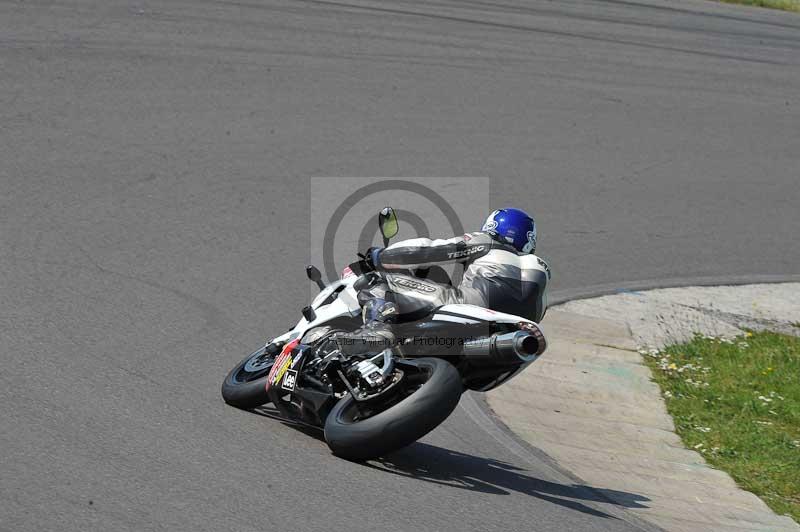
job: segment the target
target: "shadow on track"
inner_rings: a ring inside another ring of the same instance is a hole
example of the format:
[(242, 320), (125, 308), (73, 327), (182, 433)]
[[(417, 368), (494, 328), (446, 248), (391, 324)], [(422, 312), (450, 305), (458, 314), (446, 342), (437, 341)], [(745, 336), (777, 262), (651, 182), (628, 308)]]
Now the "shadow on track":
[(364, 465), (371, 468), (398, 475), (455, 488), (497, 495), (507, 495), (514, 491), (595, 516), (616, 519), (618, 518), (577, 501), (611, 503), (627, 508), (646, 508), (640, 503), (650, 501), (647, 497), (631, 493), (576, 484), (569, 485), (552, 482), (526, 475), (524, 469), (502, 461), (467, 454), (418, 442), (406, 448)]
[[(614, 516), (580, 502), (608, 503), (627, 508), (647, 508), (643, 503), (651, 500), (647, 497), (633, 493), (577, 484), (561, 484), (526, 475), (524, 469), (504, 461), (476, 456), (423, 443), (417, 442), (410, 446), (378, 459), (360, 463), (365, 467), (375, 470), (444, 486), (495, 495), (508, 495), (512, 492), (522, 493), (567, 508), (598, 517), (618, 519)], [(272, 407), (260, 407), (249, 411), (280, 422), (320, 441), (325, 441), (322, 429), (285, 420)]]

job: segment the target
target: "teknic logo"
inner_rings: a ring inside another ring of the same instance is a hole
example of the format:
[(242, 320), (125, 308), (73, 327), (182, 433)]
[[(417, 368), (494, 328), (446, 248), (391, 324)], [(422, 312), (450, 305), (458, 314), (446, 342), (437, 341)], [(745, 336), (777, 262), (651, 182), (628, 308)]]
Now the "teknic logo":
[(455, 258), (460, 258), (484, 251), (486, 246), (480, 245), (479, 246), (475, 246), (462, 250), (461, 250), (447, 254), (448, 258), (454, 259)]
[(408, 288), (422, 292), (428, 293), (432, 293), (436, 291), (436, 287), (415, 280), (397, 277), (393, 277), (391, 280), (392, 284)]

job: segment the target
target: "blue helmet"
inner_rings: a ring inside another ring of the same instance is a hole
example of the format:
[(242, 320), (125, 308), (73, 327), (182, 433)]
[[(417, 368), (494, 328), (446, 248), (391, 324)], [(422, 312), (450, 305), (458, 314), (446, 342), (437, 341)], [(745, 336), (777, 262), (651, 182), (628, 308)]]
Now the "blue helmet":
[(534, 219), (524, 211), (512, 208), (508, 208), (493, 211), (486, 220), (481, 230), (487, 233), (497, 240), (511, 245), (518, 251), (524, 253), (534, 253), (536, 246), (537, 231)]

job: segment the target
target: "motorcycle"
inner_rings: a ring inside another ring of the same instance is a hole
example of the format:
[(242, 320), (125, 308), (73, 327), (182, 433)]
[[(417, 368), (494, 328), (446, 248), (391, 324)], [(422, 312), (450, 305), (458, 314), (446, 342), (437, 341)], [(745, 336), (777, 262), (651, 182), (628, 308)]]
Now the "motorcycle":
[[(363, 259), (350, 264), (342, 278), (326, 286), (318, 269), (311, 265), (306, 268), (308, 278), (317, 284), (321, 292), (302, 311), (302, 317), (292, 329), (270, 340), (235, 366), (226, 376), (222, 385), (222, 397), (227, 404), (249, 410), (272, 402), (280, 420), (323, 429), (326, 442), (335, 455), (352, 460), (365, 460), (378, 457), (411, 444), (438, 426), (453, 412), (464, 390), (488, 391), (508, 381), (537, 359), (546, 350), (546, 340), (538, 324), (521, 317), (467, 304), (439, 304), (442, 285), (450, 282), (447, 273), (438, 267), (410, 272), (371, 272)], [(419, 303), (413, 312), (400, 314), (391, 326), (397, 340), (391, 347), (358, 355), (345, 355), (336, 340), (336, 333), (353, 331), (363, 325), (355, 284), (365, 276), (379, 276), (393, 291)], [(386, 207), (378, 214), (378, 223), (385, 247), (399, 231), (397, 216), (392, 208)]]

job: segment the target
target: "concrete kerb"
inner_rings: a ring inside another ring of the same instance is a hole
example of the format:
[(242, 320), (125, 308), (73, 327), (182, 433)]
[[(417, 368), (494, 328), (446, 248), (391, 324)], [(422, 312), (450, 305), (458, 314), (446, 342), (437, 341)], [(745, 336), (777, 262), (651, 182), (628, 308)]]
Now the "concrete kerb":
[(741, 327), (793, 332), (792, 322), (800, 322), (800, 283), (658, 289), (644, 292), (635, 291), (568, 302), (551, 309), (543, 322), (550, 342), (549, 350), (539, 361), (511, 382), (486, 395), (491, 410), (518, 436), (543, 451), (590, 486), (623, 492), (634, 492), (651, 500), (644, 506), (626, 511), (667, 530), (800, 530), (800, 526), (788, 517), (775, 515), (757, 496), (738, 488), (728, 474), (708, 466), (701, 455), (682, 446), (661, 395), (637, 350), (689, 339), (694, 332), (722, 337), (741, 334)]

